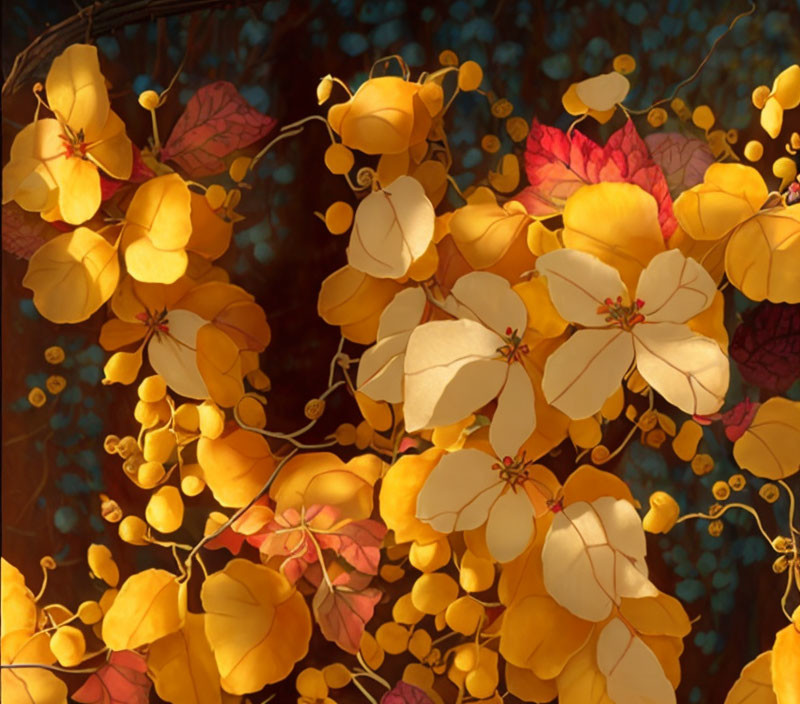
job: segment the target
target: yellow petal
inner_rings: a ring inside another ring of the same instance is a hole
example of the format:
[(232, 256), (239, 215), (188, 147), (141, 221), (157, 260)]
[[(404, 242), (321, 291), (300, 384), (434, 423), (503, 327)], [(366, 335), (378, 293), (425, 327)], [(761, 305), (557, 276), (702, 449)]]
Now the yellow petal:
[(97, 47), (85, 44), (72, 44), (53, 60), (45, 82), (47, 101), (60, 120), (66, 123), (76, 135), (82, 130), (87, 141), (95, 139), (105, 125), (109, 111), (109, 100), (104, 77), (100, 71)]
[(287, 677), (296, 663), (306, 655), (311, 634), (311, 615), (303, 598), (282, 574), (268, 567), (239, 558), (228, 563), (224, 570), (214, 573), (202, 585), (201, 596), (205, 617), (205, 633), (214, 655), (224, 690), (237, 695), (257, 691), (267, 684), (277, 682)]
[(147, 181), (138, 188), (126, 212), (126, 234), (134, 239), (146, 235), (155, 247), (161, 250), (173, 251), (182, 249), (188, 242), (192, 233), (191, 212), (191, 197), (189, 189), (181, 177), (176, 174), (168, 174)]
[(592, 254), (619, 271), (621, 278), (630, 291), (634, 291), (640, 274), (652, 257), (665, 249), (658, 219), (657, 203), (652, 196), (637, 186), (623, 183), (603, 183), (582, 187), (567, 199), (563, 216), (564, 226), (562, 235), (564, 246)]
[(221, 407), (233, 407), (244, 394), (241, 364), (238, 347), (228, 335), (213, 324), (208, 324), (200, 328), (197, 333), (197, 367), (207, 387), (210, 397)]
[(562, 97), (562, 105), (567, 112), (572, 115), (579, 115), (586, 114), (589, 109), (583, 102), (578, 95), (577, 90), (577, 83), (572, 83)]
[(205, 197), (195, 192), (191, 192), (191, 236), (185, 247), (189, 250), (195, 252), (204, 258), (212, 260), (222, 256), (229, 246), (233, 230), (233, 223), (225, 220), (212, 210)]
[(88, 220), (94, 216), (100, 206), (101, 198), (100, 176), (96, 166), (89, 161), (75, 156), (64, 158), (56, 158), (49, 162), (54, 179), (59, 188), (58, 201), (58, 206), (63, 220), (68, 223), (78, 225)]
[(36, 604), (32, 593), (26, 585), (24, 576), (18, 569), (4, 559), (0, 557), (0, 639), (4, 639), (7, 634), (18, 632), (23, 633), (26, 638), (33, 634), (36, 628), (37, 618)]
[(104, 367), (104, 378), (101, 383), (105, 384), (120, 383), (125, 385), (132, 384), (138, 376), (142, 363), (142, 347), (133, 352), (116, 352), (109, 359)]
[(509, 193), (515, 190), (519, 186), (520, 174), (519, 161), (516, 155), (512, 154), (506, 154), (502, 159), (497, 171), (490, 171), (488, 175), (489, 182), (494, 189), (501, 193)]
[(796, 624), (792, 623), (779, 631), (776, 635), (772, 651), (771, 669), (773, 688), (775, 692), (778, 704), (796, 704), (800, 699), (800, 679), (796, 676), (800, 669), (800, 630)]
[(774, 480), (783, 479), (793, 475), (799, 471), (798, 458), (800, 454), (800, 403), (779, 397), (773, 397), (759, 407), (749, 427), (735, 443), (733, 449), (734, 458), (739, 466), (762, 478)]
[(784, 109), (777, 98), (774, 96), (768, 98), (761, 112), (760, 121), (762, 127), (772, 139), (776, 139), (781, 131), (783, 120)]
[(684, 608), (678, 600), (660, 591), (657, 596), (634, 599), (623, 598), (620, 607), (620, 611), (625, 618), (639, 633), (647, 635), (663, 635), (684, 638), (691, 630), (691, 624)]
[(35, 252), (29, 262), (23, 285), (34, 291), (34, 304), (42, 315), (49, 320), (59, 323), (73, 323), (85, 320), (101, 306), (113, 293), (119, 279), (119, 264), (116, 248), (107, 242), (102, 236), (87, 228), (82, 227), (72, 232), (63, 234), (49, 241)]
[(760, 301), (766, 299), (774, 302), (800, 303), (800, 281), (796, 273), (800, 270), (800, 203), (787, 208), (758, 214), (736, 229), (732, 235), (727, 248), (725, 262), (726, 272), (731, 283), (752, 300)]
[(528, 669), (516, 667), (510, 663), (506, 663), (505, 675), (508, 691), (513, 695), (526, 702), (550, 702), (557, 696), (558, 690), (555, 680), (544, 680), (538, 677)]
[(116, 113), (109, 111), (107, 122), (94, 142), (88, 144), (87, 153), (94, 162), (109, 175), (115, 179), (126, 180), (130, 178), (133, 160), (132, 144), (125, 132), (125, 125)]
[(772, 656), (772, 651), (766, 651), (750, 662), (743, 668), (739, 677), (727, 695), (724, 704), (777, 704), (776, 694), (773, 690), (771, 670)]
[(459, 589), (457, 584), (452, 577), (443, 573), (431, 573), (423, 575), (417, 579), (412, 588), (411, 596), (414, 606), (420, 611), (426, 614), (437, 614), (445, 610), (449, 604), (457, 598)]
[(766, 200), (768, 191), (763, 179), (755, 168), (739, 164), (726, 163), (724, 164), (712, 164), (705, 173), (704, 182), (682, 193), (674, 203), (674, 212), (679, 224), (692, 239), (699, 240), (718, 240), (727, 234), (736, 226), (757, 212)]
[(144, 236), (131, 242), (124, 249), (125, 264), (129, 274), (139, 282), (169, 284), (178, 280), (186, 271), (188, 263), (188, 258), (185, 250), (169, 251), (161, 250), (155, 247), (149, 238)]
[(138, 573), (126, 580), (106, 614), (102, 624), (102, 638), (111, 650), (121, 650), (134, 649), (153, 642), (180, 629), (182, 625), (179, 609), (179, 587), (176, 577), (171, 573), (158, 569), (149, 569)]

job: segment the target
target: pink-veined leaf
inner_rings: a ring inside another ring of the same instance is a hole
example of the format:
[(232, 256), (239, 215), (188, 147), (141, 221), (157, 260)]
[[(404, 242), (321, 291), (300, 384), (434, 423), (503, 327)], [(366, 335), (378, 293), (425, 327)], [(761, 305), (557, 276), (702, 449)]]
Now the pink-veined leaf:
[(326, 580), (321, 582), (312, 602), (314, 615), (325, 638), (335, 643), (344, 650), (354, 654), (358, 652), (362, 635), (366, 625), (372, 617), (376, 605), (383, 595), (378, 588), (368, 587), (372, 577), (356, 572), (342, 574), (332, 581), (333, 591), (329, 587)]
[(29, 259), (37, 249), (50, 239), (60, 234), (60, 230), (52, 224), (42, 219), (38, 213), (27, 212), (14, 202), (10, 202), (2, 206), (2, 247), (4, 251), (24, 259)]
[(319, 533), (316, 538), (322, 548), (333, 550), (357, 570), (366, 574), (377, 575), (380, 558), (380, 547), (387, 530), (386, 526), (375, 520), (368, 519), (349, 523), (334, 533)]
[(665, 239), (671, 235), (677, 224), (672, 211), (672, 201), (664, 174), (649, 154), (647, 147), (630, 120), (610, 137), (604, 148), (575, 129), (570, 137), (557, 128), (546, 126), (534, 120), (526, 145), (525, 166), (530, 185), (516, 197), (532, 215), (545, 215), (561, 211), (567, 198), (584, 185), (603, 181), (635, 183), (653, 196), (659, 206), (659, 220)]
[(646, 136), (644, 141), (654, 162), (660, 167), (664, 175), (672, 197), (677, 198), (683, 191), (703, 182), (704, 175), (709, 166), (715, 162), (715, 157), (705, 140), (687, 137), (678, 133), (657, 133)]
[(152, 681), (146, 676), (147, 666), (145, 658), (132, 650), (112, 652), (108, 662), (96, 672), (90, 675), (81, 687), (71, 695), (72, 700), (84, 704), (148, 704)]
[(393, 687), (391, 691), (385, 693), (381, 699), (379, 704), (433, 704), (432, 699), (422, 690), (401, 680)]
[(269, 133), (277, 121), (254, 109), (241, 95), (231, 82), (218, 81), (201, 88), (188, 102), (185, 110), (175, 125), (161, 153), (162, 159), (175, 161), (190, 177), (201, 177), (223, 172), (227, 168), (223, 159), (236, 150), (249, 146)]

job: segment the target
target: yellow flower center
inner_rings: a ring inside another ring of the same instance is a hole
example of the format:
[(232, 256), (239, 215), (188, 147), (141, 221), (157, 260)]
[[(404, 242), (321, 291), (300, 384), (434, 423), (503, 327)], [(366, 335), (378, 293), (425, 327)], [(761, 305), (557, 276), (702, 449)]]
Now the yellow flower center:
[(644, 301), (640, 299), (628, 306), (624, 305), (621, 296), (618, 296), (615, 302), (611, 297), (605, 299), (604, 304), (597, 308), (597, 313), (606, 315), (605, 321), (623, 329), (629, 331), (636, 325), (644, 321), (645, 317), (640, 311), (644, 305)]
[(526, 355), (529, 351), (528, 344), (522, 344), (522, 338), (516, 329), (513, 331), (511, 327), (507, 327), (503, 337), (505, 344), (497, 349), (498, 353), (505, 357), (508, 364), (515, 362), (520, 362), (522, 359), (522, 355)]

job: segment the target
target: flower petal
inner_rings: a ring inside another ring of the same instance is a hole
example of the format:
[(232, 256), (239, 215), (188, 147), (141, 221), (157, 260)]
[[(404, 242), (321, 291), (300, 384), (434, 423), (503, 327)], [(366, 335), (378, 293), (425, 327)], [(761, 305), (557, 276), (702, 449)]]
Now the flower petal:
[(59, 188), (58, 199), (58, 206), (63, 220), (68, 223), (77, 225), (85, 222), (95, 215), (100, 205), (102, 196), (99, 173), (96, 166), (90, 162), (77, 157), (57, 158), (49, 162), (51, 171)]
[(683, 323), (708, 308), (711, 304), (717, 291), (714, 281), (705, 269), (694, 258), (686, 258), (679, 250), (675, 249), (655, 256), (641, 274), (636, 297), (644, 302), (641, 312), (649, 322), (666, 322)]
[(612, 109), (616, 105), (624, 100), (630, 89), (630, 82), (621, 74), (613, 71), (609, 73), (598, 75), (575, 84), (575, 93), (581, 102), (591, 110), (602, 112)]
[(609, 265), (617, 269), (629, 291), (635, 290), (639, 275), (652, 257), (665, 249), (663, 238), (658, 218), (658, 207), (654, 197), (635, 184), (606, 182), (582, 187), (567, 199), (563, 216), (564, 226), (562, 238), (565, 247), (593, 254)]
[(543, 391), (548, 402), (573, 419), (585, 418), (599, 411), (606, 399), (617, 390), (621, 380), (633, 360), (634, 352), (631, 334), (618, 328), (606, 329), (588, 329), (578, 331), (549, 357), (546, 363), (542, 384)]
[(410, 336), (404, 362), (405, 386), (404, 392), (405, 404), (404, 408), (406, 428), (410, 432), (424, 428), (454, 423), (492, 400), (502, 388), (508, 374), (508, 364), (496, 351), (504, 342), (499, 336), (479, 323), (469, 320), (433, 321), (417, 327)]
[(692, 332), (686, 325), (670, 323), (644, 323), (634, 327), (633, 334), (637, 368), (642, 377), (671, 404), (691, 415), (697, 414), (704, 415), (715, 413), (722, 406), (729, 383), (729, 361), (715, 340)]
[(595, 256), (573, 249), (559, 249), (539, 257), (536, 266), (537, 272), (546, 277), (551, 300), (559, 314), (568, 321), (591, 327), (602, 327), (606, 325), (606, 314), (598, 312), (598, 308), (603, 305), (607, 298), (615, 299), (620, 295), (627, 303), (629, 296), (617, 270), (604, 263)]
[(499, 474), (491, 468), (497, 461), (491, 456), (476, 449), (466, 449), (445, 455), (428, 477), (417, 498), (417, 518), (429, 524), (437, 531), (447, 533), (457, 530), (467, 530), (481, 526), (486, 521), (490, 508), (500, 494), (505, 483), (499, 479)]
[(514, 363), (509, 366), (506, 382), (498, 398), (497, 407), (489, 431), (490, 442), (498, 457), (515, 456), (523, 443), (527, 440), (536, 427), (535, 402), (531, 380), (522, 364)]
[(490, 510), (486, 528), (486, 542), (492, 557), (497, 561), (502, 563), (511, 561), (521, 554), (528, 545), (534, 533), (533, 507), (525, 491), (508, 491), (499, 497)]
[(481, 323), (501, 336), (506, 334), (506, 329), (517, 330), (521, 335), (527, 327), (527, 311), (521, 298), (514, 292), (506, 279), (493, 273), (477, 271), (461, 276), (453, 286), (446, 304), (458, 317), (474, 320)]
[(421, 287), (406, 288), (396, 294), (394, 298), (384, 310), (380, 317), (377, 336), (378, 341), (402, 332), (410, 333), (419, 323), (423, 315), (426, 304), (425, 293)]
[(151, 365), (156, 373), (163, 377), (166, 382), (174, 392), (188, 398), (203, 399), (208, 397), (208, 390), (198, 368), (196, 351), (198, 331), (209, 322), (193, 312), (185, 310), (170, 311), (166, 323), (170, 332), (153, 335), (148, 346), (148, 357)]
[(133, 162), (133, 153), (131, 141), (126, 135), (124, 123), (115, 112), (109, 110), (108, 119), (96, 142), (90, 145), (88, 149), (88, 154), (95, 163), (113, 178), (124, 180), (130, 179)]
[(381, 340), (362, 354), (359, 364), (356, 384), (359, 391), (375, 401), (386, 401), (390, 403), (399, 403), (403, 401), (403, 374), (404, 360), (408, 339), (411, 333), (400, 333)]

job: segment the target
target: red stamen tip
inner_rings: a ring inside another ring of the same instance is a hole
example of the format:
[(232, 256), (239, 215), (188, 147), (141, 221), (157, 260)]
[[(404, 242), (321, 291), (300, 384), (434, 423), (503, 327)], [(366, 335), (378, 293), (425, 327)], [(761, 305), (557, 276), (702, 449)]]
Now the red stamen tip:
[(636, 300), (636, 307), (640, 309), (643, 307), (645, 302), (642, 299), (638, 298)]
[(608, 306), (613, 305), (613, 300), (609, 297), (607, 297), (604, 302)]
[(168, 325), (162, 323), (157, 325), (158, 330), (165, 333), (169, 333), (169, 329)]
[(144, 312), (143, 312), (136, 314), (135, 318), (143, 322), (147, 322), (148, 318), (148, 314)]
[(505, 331), (506, 336), (507, 335), (511, 335), (512, 333), (513, 332), (511, 327), (509, 326), (508, 326)]
[(506, 467), (510, 466), (513, 462), (512, 458), (509, 456), (505, 456), (503, 459), (503, 463)]
[(622, 301), (622, 296), (620, 295), (618, 295), (616, 301), (617, 299), (617, 303), (621, 303)]

